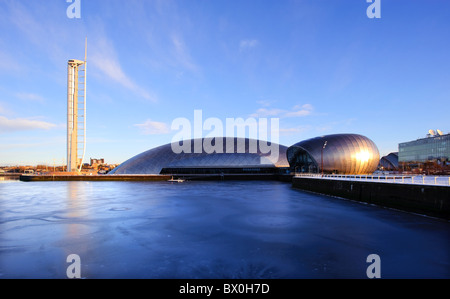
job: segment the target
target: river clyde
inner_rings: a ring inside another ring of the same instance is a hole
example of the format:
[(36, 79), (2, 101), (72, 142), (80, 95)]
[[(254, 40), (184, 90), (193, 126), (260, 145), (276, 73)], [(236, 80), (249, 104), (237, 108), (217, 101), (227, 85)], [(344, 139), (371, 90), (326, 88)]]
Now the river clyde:
[(68, 256), (74, 254), (80, 257), (81, 276), (88, 279), (107, 278), (231, 279), (338, 278), (367, 278), (368, 256), (374, 254), (380, 256), (381, 278), (450, 278), (450, 222), (442, 220), (292, 189), (291, 184), (277, 181), (187, 181), (183, 183), (155, 182), (36, 182), (2, 181), (0, 185), (0, 278), (67, 278)]

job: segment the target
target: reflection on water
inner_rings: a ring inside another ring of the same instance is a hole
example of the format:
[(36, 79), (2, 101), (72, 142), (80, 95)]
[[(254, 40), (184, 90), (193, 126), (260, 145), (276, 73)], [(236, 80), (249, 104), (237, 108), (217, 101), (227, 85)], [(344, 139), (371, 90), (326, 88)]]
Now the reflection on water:
[(449, 222), (294, 190), (286, 183), (266, 181), (232, 182), (186, 182), (180, 185), (163, 182), (47, 182), (25, 183), (17, 181), (5, 181), (0, 186), (0, 278), (65, 278), (68, 265), (65, 258), (72, 253), (81, 256), (81, 277), (90, 278), (366, 278), (366, 256), (377, 253), (382, 259), (382, 278), (450, 278)]
[(20, 179), (19, 176), (14, 176), (0, 175), (0, 181), (18, 181)]
[[(87, 201), (86, 195), (88, 191), (86, 189), (89, 183), (87, 182), (81, 184), (76, 182), (67, 182), (67, 198), (66, 207), (68, 223), (67, 224), (67, 233), (64, 239), (71, 240), (76, 240), (76, 243), (69, 246), (64, 246), (65, 257), (75, 253), (80, 256), (87, 256), (91, 246), (90, 237), (88, 236), (89, 226), (86, 220), (89, 219), (88, 210), (86, 209)], [(89, 275), (89, 273), (84, 272), (83, 276)]]

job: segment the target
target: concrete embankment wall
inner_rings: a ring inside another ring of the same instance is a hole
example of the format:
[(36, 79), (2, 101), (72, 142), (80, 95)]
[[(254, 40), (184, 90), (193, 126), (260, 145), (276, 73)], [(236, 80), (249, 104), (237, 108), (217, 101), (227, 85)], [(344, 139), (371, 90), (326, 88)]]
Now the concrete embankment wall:
[(368, 203), (422, 214), (446, 219), (450, 220), (450, 187), (446, 186), (411, 184), (373, 182), (342, 180), (300, 177), (292, 180), (293, 187), (305, 190)]
[(170, 179), (170, 176), (162, 175), (21, 175), (20, 180), (25, 182), (48, 181), (166, 181)]

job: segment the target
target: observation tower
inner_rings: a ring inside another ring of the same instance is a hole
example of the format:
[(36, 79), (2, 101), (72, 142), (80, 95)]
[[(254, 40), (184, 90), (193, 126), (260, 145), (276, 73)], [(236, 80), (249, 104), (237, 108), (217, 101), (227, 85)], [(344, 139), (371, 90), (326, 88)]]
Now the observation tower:
[(81, 170), (85, 154), (86, 146), (86, 81), (87, 59), (87, 40), (86, 38), (85, 49), (85, 56), (84, 61), (74, 59), (68, 60), (67, 109), (67, 165), (66, 172), (80, 172)]

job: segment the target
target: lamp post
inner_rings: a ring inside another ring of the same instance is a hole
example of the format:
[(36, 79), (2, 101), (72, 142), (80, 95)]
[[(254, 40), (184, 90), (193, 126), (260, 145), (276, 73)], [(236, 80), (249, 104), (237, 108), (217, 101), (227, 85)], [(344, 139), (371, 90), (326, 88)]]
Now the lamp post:
[(321, 153), (321, 166), (322, 178), (324, 174), (323, 167), (323, 152), (327, 145), (327, 141), (325, 141), (322, 148)]

